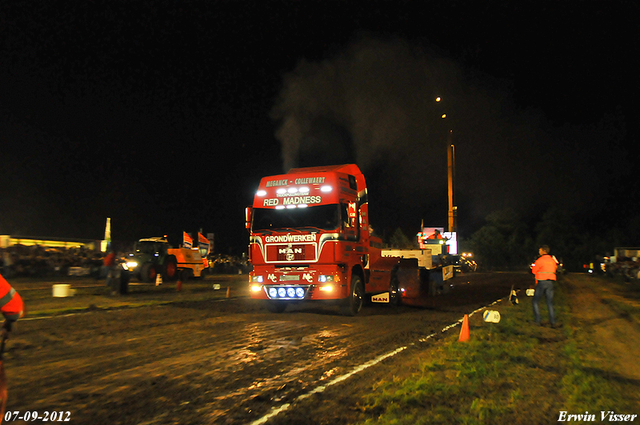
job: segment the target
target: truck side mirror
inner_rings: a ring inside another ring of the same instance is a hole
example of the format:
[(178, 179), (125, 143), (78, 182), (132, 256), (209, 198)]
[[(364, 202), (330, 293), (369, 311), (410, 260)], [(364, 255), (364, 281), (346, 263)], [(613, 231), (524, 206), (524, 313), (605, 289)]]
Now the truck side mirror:
[(245, 208), (245, 229), (246, 227), (247, 231), (250, 231), (251, 227), (252, 217), (253, 212), (253, 208), (250, 206), (249, 206)]

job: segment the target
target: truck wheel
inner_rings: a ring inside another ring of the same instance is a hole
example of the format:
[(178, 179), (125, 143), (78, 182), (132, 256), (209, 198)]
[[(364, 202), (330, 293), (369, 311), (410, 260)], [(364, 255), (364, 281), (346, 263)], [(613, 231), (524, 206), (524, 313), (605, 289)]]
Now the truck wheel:
[(156, 268), (153, 264), (147, 263), (142, 266), (140, 274), (140, 280), (143, 282), (147, 283), (151, 282), (155, 282), (157, 274), (157, 270)]
[(167, 259), (165, 266), (165, 271), (164, 275), (167, 281), (175, 281), (178, 275), (177, 262), (175, 258), (172, 257)]
[(269, 311), (273, 313), (282, 313), (286, 309), (287, 305), (285, 302), (277, 301), (266, 301), (266, 306), (268, 310)]
[(362, 283), (361, 278), (357, 275), (353, 275), (351, 281), (350, 292), (348, 297), (343, 302), (341, 309), (343, 315), (354, 316), (358, 314), (362, 307), (363, 303), (363, 298), (364, 292)]
[(397, 268), (394, 268), (391, 276), (391, 280), (389, 290), (389, 304), (393, 306), (398, 306), (400, 302), (400, 296), (398, 279), (397, 272)]

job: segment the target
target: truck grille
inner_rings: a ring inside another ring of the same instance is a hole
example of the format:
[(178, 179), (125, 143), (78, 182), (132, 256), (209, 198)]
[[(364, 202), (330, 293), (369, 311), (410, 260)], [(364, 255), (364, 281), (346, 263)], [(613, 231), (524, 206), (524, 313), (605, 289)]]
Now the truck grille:
[(267, 259), (268, 262), (306, 262), (315, 260), (315, 250), (313, 244), (280, 244), (278, 245), (267, 245), (266, 249)]

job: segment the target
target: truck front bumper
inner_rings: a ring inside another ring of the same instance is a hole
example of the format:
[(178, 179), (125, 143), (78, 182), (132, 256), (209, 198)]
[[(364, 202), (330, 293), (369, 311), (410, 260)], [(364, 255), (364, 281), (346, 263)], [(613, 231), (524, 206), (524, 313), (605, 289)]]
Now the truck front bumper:
[(251, 297), (255, 299), (264, 299), (290, 301), (344, 299), (348, 294), (347, 277), (342, 269), (335, 265), (331, 265), (312, 269), (304, 268), (262, 269), (256, 266), (250, 274), (249, 278)]

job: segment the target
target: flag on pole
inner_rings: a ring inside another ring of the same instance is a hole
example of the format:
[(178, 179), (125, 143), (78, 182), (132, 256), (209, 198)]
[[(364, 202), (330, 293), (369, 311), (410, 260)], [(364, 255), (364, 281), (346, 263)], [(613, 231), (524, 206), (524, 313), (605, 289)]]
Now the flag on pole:
[(183, 247), (191, 249), (193, 245), (193, 240), (191, 236), (187, 233), (183, 231)]
[(200, 253), (203, 258), (205, 258), (209, 255), (210, 251), (210, 243), (208, 239), (203, 235), (199, 231), (198, 236), (198, 245)]

